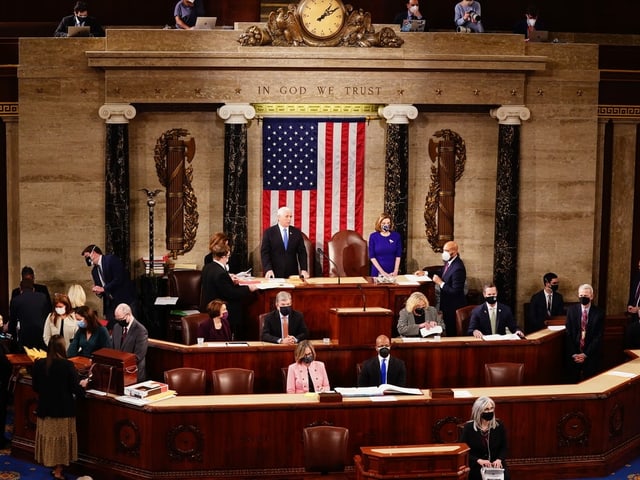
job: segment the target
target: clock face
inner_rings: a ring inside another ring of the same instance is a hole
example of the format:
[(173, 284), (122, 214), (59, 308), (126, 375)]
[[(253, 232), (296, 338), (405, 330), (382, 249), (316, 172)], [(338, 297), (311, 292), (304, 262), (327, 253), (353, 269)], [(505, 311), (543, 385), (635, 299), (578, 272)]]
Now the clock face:
[(307, 33), (316, 38), (321, 39), (326, 39), (335, 35), (342, 29), (345, 19), (345, 11), (342, 3), (338, 0), (304, 0), (300, 7), (300, 20), (303, 27)]

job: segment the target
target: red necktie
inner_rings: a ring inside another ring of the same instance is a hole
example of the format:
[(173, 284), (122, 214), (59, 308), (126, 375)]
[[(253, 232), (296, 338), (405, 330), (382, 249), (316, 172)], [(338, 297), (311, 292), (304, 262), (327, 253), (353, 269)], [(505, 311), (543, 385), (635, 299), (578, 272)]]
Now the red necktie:
[(587, 309), (582, 309), (581, 329), (580, 344), (580, 348), (581, 352), (584, 349), (586, 328), (588, 320), (588, 313)]
[(126, 338), (128, 331), (128, 327), (124, 326), (126, 327), (123, 327), (122, 336), (122, 342), (124, 342)]
[(447, 262), (444, 268), (442, 275), (444, 276), (448, 269), (450, 265), (450, 264), (451, 263)]

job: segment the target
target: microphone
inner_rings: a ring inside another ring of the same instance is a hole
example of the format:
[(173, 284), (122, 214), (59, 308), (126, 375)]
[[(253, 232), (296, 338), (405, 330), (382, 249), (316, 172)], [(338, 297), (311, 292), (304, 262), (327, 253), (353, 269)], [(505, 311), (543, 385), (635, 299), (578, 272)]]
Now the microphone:
[(363, 306), (363, 311), (366, 311), (366, 296), (362, 287), (360, 284), (357, 284), (357, 286), (361, 293)]
[(341, 282), (340, 279), (340, 273), (337, 265), (322, 249), (318, 247), (316, 251), (320, 256), (324, 257), (335, 267), (338, 280), (338, 284), (339, 286)]

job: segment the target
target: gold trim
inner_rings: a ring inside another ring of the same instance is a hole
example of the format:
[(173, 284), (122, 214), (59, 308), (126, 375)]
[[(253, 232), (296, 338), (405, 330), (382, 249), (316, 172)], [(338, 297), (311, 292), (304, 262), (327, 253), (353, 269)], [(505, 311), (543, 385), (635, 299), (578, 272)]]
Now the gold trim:
[(19, 106), (18, 102), (0, 102), (0, 116), (19, 116)]
[(640, 106), (634, 105), (598, 105), (598, 117), (615, 118), (621, 118), (636, 119), (640, 118)]
[(379, 117), (378, 110), (380, 105), (376, 104), (251, 104), (255, 109), (257, 115), (263, 117), (267, 116), (286, 115), (348, 115), (374, 117)]

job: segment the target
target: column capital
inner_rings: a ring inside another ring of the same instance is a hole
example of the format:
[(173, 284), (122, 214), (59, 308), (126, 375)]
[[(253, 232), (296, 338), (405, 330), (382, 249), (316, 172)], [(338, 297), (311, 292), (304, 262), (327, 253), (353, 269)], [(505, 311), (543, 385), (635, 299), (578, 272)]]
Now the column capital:
[(130, 120), (134, 118), (137, 113), (135, 107), (127, 103), (107, 103), (100, 107), (98, 114), (101, 118), (105, 120), (107, 124), (128, 124)]
[(530, 110), (525, 105), (506, 105), (495, 109), (491, 109), (490, 112), (491, 117), (498, 119), (499, 124), (508, 125), (521, 125), (522, 121), (526, 121), (530, 118), (531, 114)]
[(382, 117), (386, 119), (388, 124), (408, 124), (410, 120), (417, 118), (418, 112), (416, 107), (411, 104), (392, 104), (385, 106), (380, 106), (377, 113)]
[(255, 108), (251, 105), (247, 103), (229, 103), (218, 108), (217, 112), (219, 117), (225, 120), (225, 124), (246, 124), (250, 120), (254, 118), (256, 114)]

